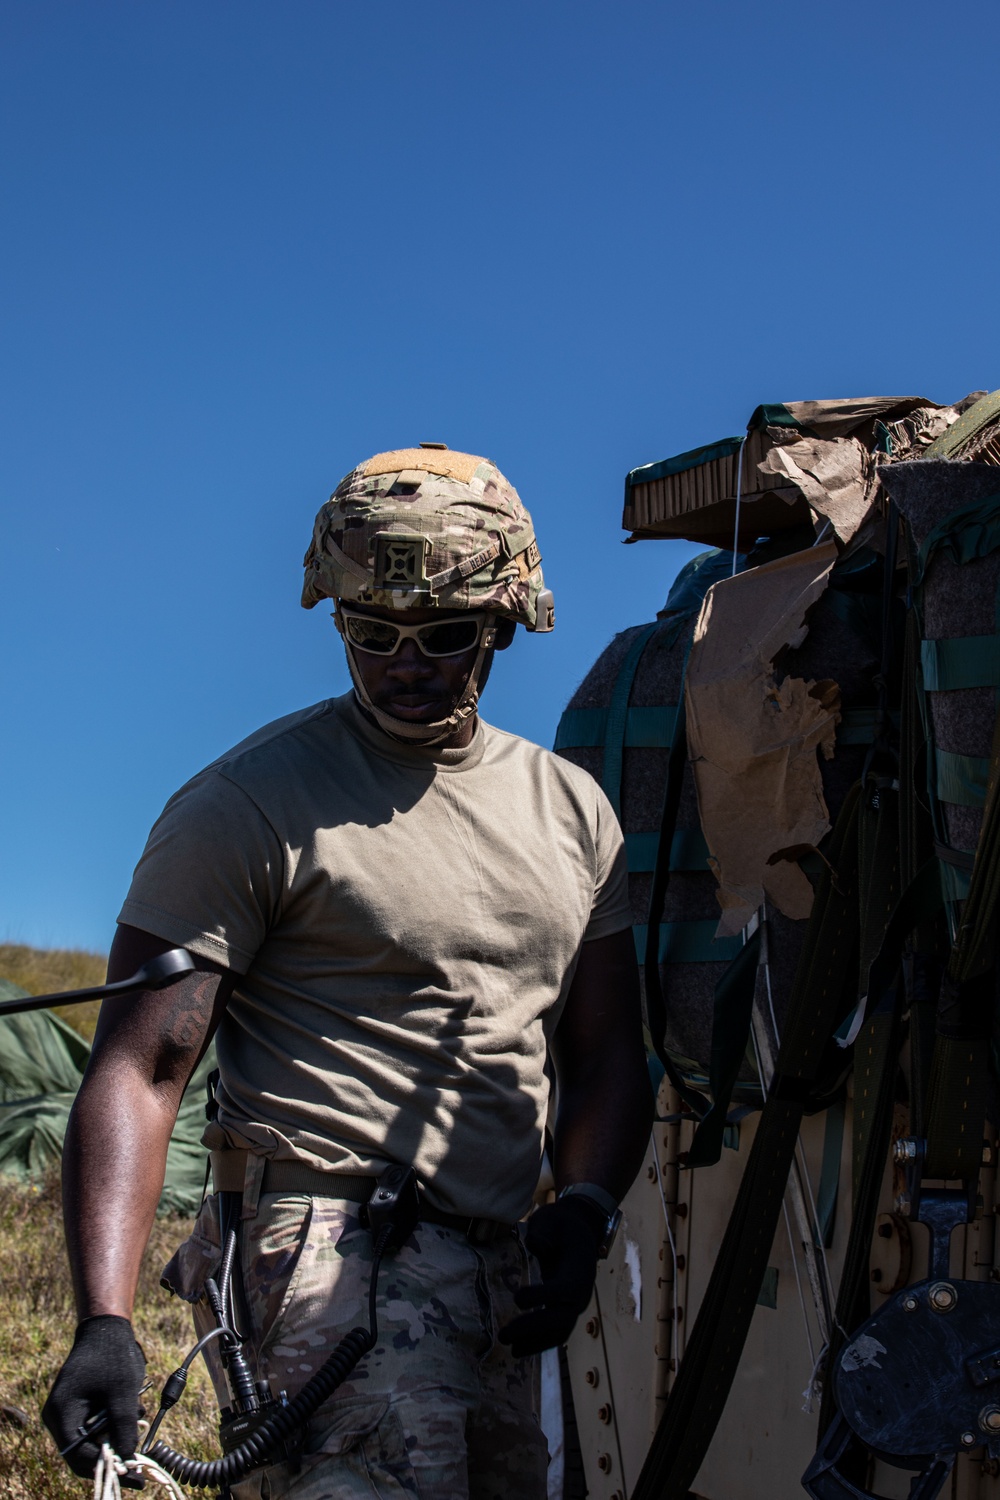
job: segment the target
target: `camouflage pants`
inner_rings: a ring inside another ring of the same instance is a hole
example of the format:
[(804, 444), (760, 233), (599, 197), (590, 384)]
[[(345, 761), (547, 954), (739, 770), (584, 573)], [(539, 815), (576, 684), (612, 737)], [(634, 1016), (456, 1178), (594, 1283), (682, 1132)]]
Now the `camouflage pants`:
[[(495, 1334), (516, 1312), (511, 1295), (527, 1276), (527, 1256), (514, 1235), (486, 1247), (473, 1247), (461, 1232), (422, 1223), (405, 1246), (385, 1260), (379, 1277), (378, 1344), (309, 1423), (300, 1464), (277, 1464), (233, 1487), (234, 1500), (373, 1500), (511, 1500), (545, 1500), (547, 1449), (536, 1415), (536, 1361), (514, 1359)], [(274, 1392), (293, 1396), (322, 1365), (345, 1332), (366, 1322), (372, 1239), (358, 1222), (356, 1206), (340, 1200), (265, 1194), (255, 1219), (243, 1222), (240, 1247), (249, 1341), (258, 1371)], [(163, 1274), (172, 1288), (193, 1302), (199, 1334), (213, 1324), (201, 1294), (206, 1277), (216, 1272), (220, 1256), (217, 1199), (208, 1198), (191, 1237), (180, 1247)], [(220, 1370), (212, 1370), (220, 1400), (228, 1400)]]

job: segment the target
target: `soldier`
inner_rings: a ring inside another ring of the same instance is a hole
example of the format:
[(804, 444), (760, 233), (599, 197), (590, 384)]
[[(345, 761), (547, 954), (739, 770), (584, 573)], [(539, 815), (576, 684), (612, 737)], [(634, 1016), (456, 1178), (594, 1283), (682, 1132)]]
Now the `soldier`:
[[(161, 991), (104, 1003), (90, 1065), (73, 1113), (64, 1155), (66, 1230), (81, 1322), (44, 1414), (61, 1447), (97, 1409), (109, 1412), (109, 1441), (122, 1456), (133, 1453), (143, 1358), (130, 1323), (138, 1269), (162, 1186), (166, 1147), (184, 1086), (214, 1034), (221, 1073), (217, 1117), (207, 1128), (215, 1190), (164, 1276), (207, 1328), (203, 1287), (220, 1262), (219, 1192), (240, 1191), (241, 1316), (260, 1379), (294, 1396), (350, 1327), (364, 1320), (373, 1247), (358, 1210), (388, 1163), (413, 1164), (423, 1191), (422, 1220), (378, 1280), (379, 1343), (308, 1426), (300, 1459), (248, 1476), (232, 1493), (301, 1499), (408, 1494), (427, 1500), (544, 1496), (547, 1453), (534, 1413), (534, 1353), (564, 1342), (589, 1299), (610, 1215), (640, 1166), (651, 1121), (622, 837), (610, 805), (589, 775), (531, 743), (482, 724), (476, 710), (496, 650), (509, 646), (518, 621), (534, 632), (553, 628), (531, 520), (512, 486), (489, 461), (433, 445), (379, 455), (350, 472), (320, 512), (305, 563), (304, 607), (332, 599), (355, 691), (276, 721), (220, 758), (173, 796), (151, 834), (120, 916), (109, 968), (113, 979), (177, 944), (194, 956), (198, 970)], [(550, 1053), (559, 1087), (553, 1158), (557, 1198), (527, 1219), (543, 1153)], [(76, 1473), (92, 1471), (98, 1446), (85, 1442), (70, 1457)], [(539, 1279), (531, 1285), (524, 1246), (536, 1256)]]

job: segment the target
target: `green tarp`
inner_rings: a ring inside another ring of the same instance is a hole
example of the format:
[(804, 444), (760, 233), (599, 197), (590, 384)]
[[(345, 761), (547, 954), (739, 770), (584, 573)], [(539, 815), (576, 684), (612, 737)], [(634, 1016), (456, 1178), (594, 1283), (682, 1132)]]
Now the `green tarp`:
[[(60, 1159), (69, 1113), (90, 1055), (90, 1045), (50, 1010), (39, 1010), (0, 1018), (0, 1172), (26, 1182), (42, 1174), (51, 1163)], [(199, 1142), (205, 1123), (206, 1077), (216, 1065), (212, 1047), (195, 1072), (183, 1098), (169, 1148), (160, 1212), (196, 1213), (204, 1186), (206, 1150)], [(28, 992), (6, 980), (0, 980), (0, 1000), (26, 996)]]

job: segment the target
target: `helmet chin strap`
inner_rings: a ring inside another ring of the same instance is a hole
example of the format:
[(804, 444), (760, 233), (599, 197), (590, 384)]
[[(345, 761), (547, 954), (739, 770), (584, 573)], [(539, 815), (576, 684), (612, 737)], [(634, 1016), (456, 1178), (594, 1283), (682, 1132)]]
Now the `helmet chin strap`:
[(478, 685), (487, 653), (495, 642), (495, 615), (488, 614), (484, 622), (479, 648), (460, 700), (451, 714), (445, 719), (426, 724), (400, 719), (377, 707), (371, 698), (357, 665), (353, 648), (344, 636), (345, 649), (356, 696), (362, 706), (375, 720), (384, 733), (399, 742), (431, 746), (450, 737), (476, 713), (479, 696)]

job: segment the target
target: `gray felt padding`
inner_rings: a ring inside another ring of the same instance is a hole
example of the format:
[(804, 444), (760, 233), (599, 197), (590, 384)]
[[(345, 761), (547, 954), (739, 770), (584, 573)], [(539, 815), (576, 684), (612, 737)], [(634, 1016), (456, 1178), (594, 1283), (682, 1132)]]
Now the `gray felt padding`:
[[(840, 683), (844, 708), (869, 707), (875, 703), (874, 673), (877, 669), (877, 646), (861, 617), (844, 622), (843, 613), (824, 595), (811, 613), (810, 631), (801, 647), (778, 663), (777, 676), (789, 674), (817, 680), (830, 678)], [(727, 968), (727, 961), (662, 965), (661, 976), (667, 1010), (666, 1047), (675, 1054), (693, 1060), (705, 1071), (709, 1063), (715, 987)], [(658, 706), (677, 702), (694, 622), (690, 617), (677, 637), (675, 622), (667, 618), (647, 644), (637, 670), (629, 701), (632, 706)], [(667, 750), (627, 748), (623, 756), (622, 823), (628, 833), (659, 829), (667, 768)], [(778, 1026), (782, 1026), (806, 924), (769, 912), (771, 989)], [(714, 876), (707, 869), (703, 872), (672, 872), (662, 921), (716, 921), (720, 916)], [(609, 703), (625, 654), (643, 626), (634, 627), (616, 636), (594, 664), (571, 699), (570, 708), (604, 707)], [(832, 821), (862, 768), (865, 746), (844, 746), (831, 761), (820, 761), (825, 795)], [(700, 827), (694, 781), (690, 766), (685, 769), (678, 822), (679, 829)], [(629, 877), (634, 921), (646, 923), (651, 879), (643, 872)], [(559, 752), (601, 780), (604, 753), (599, 747)], [(743, 1083), (754, 1082), (752, 1064), (740, 1073)], [(751, 1102), (760, 1097), (751, 1090), (742, 1096)]]
[[(1000, 471), (993, 465), (930, 459), (892, 465), (880, 470), (882, 482), (905, 520), (914, 556), (930, 532), (963, 506), (1000, 494)], [(997, 633), (997, 594), (1000, 583), (1000, 555), (999, 551), (961, 565), (944, 556), (937, 556), (928, 567), (923, 584), (923, 636), (928, 640)], [(934, 744), (941, 750), (977, 757), (990, 756), (997, 711), (997, 694), (991, 687), (927, 693)], [(942, 802), (945, 835), (951, 846), (971, 852), (978, 843), (983, 809)]]

